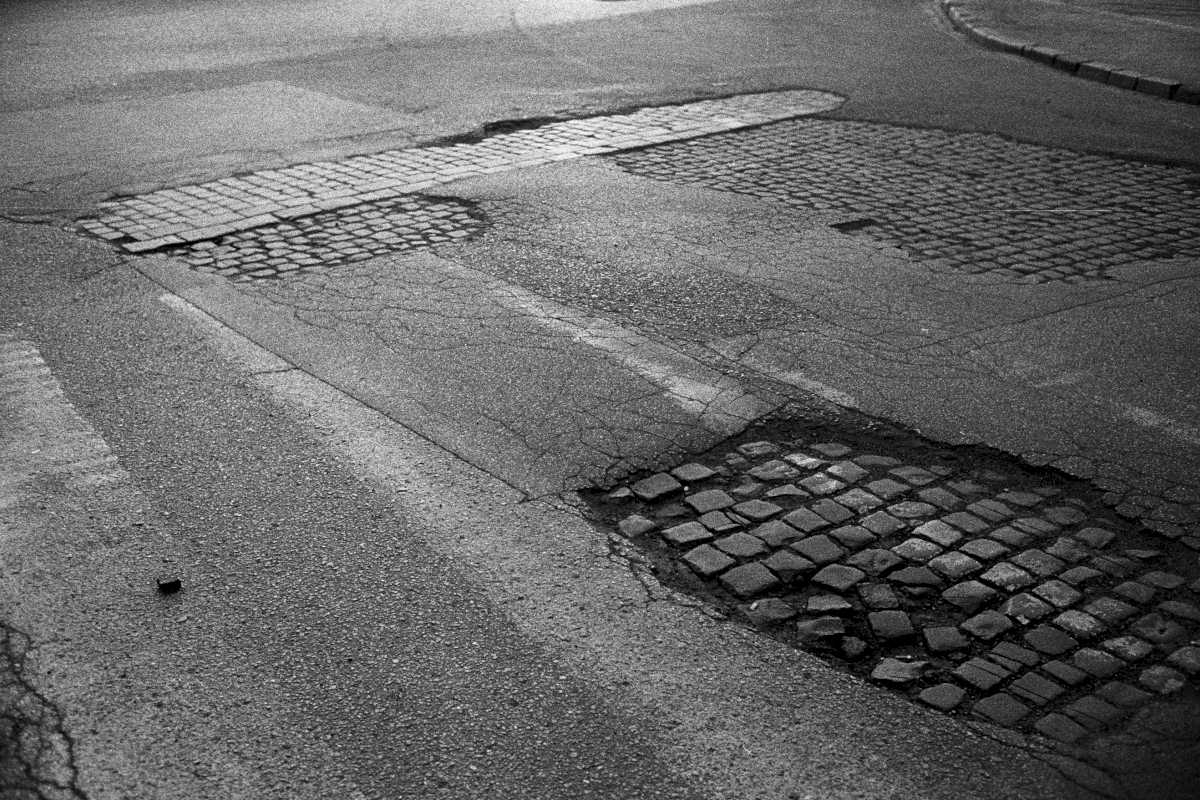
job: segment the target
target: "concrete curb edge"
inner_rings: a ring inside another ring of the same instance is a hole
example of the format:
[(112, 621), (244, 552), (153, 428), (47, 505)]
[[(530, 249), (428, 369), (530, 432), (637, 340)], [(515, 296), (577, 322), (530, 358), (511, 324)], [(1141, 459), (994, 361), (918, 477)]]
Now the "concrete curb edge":
[(985, 47), (1021, 56), (1087, 80), (1103, 83), (1177, 102), (1200, 105), (1200, 87), (1194, 86), (1102, 62), (1069, 55), (1050, 47), (1013, 38), (980, 23), (969, 9), (962, 7), (961, 0), (941, 0), (940, 6), (944, 14), (954, 28)]

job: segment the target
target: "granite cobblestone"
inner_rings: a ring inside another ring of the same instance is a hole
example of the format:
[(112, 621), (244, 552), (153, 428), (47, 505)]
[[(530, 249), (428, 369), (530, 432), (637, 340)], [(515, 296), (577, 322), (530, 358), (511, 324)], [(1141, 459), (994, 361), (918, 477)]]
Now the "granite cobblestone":
[[(700, 458), (683, 474), (663, 472), (631, 485), (668, 486), (659, 476), (693, 478), (654, 500), (641, 499), (637, 491), (612, 490), (609, 497), (623, 509), (618, 526), (633, 541), (660, 541), (694, 579), (742, 605), (771, 602), (760, 611), (743, 610), (740, 617), (780, 638), (815, 652), (930, 707), (956, 714), (966, 714), (1070, 743), (1120, 724), (1129, 709), (1169, 699), (1200, 677), (1200, 648), (1190, 643), (1200, 638), (1200, 560), (1178, 561), (1183, 543), (1096, 511), (1032, 477), (932, 463), (909, 463), (828, 440), (811, 446), (794, 440), (745, 444), (730, 458)], [(849, 462), (861, 471), (837, 469), (855, 488), (829, 495), (782, 491), (770, 499), (737, 500), (734, 493), (752, 473), (762, 476), (785, 466), (823, 477)], [(717, 534), (712, 529), (714, 515), (737, 514), (737, 527)], [(866, 493), (889, 504), (885, 507), (859, 502)], [(943, 493), (963, 502), (925, 503)], [(912, 515), (912, 503), (929, 507)]]

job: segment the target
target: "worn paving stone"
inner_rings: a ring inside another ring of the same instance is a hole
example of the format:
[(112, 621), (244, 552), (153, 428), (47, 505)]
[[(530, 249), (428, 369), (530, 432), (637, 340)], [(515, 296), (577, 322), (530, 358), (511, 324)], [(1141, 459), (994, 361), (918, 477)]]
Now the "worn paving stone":
[(960, 628), (982, 640), (989, 642), (1013, 627), (1013, 622), (1006, 616), (996, 611), (989, 610), (980, 613), (968, 619), (959, 625)]
[(1169, 695), (1182, 689), (1187, 683), (1187, 679), (1185, 675), (1165, 665), (1160, 664), (1143, 670), (1139, 675), (1138, 681), (1144, 687), (1150, 691), (1160, 695)]
[(717, 474), (714, 470), (702, 464), (692, 462), (680, 466), (670, 471), (674, 478), (683, 483), (694, 483), (703, 481), (713, 477)]
[(760, 500), (751, 500), (733, 505), (734, 512), (754, 522), (763, 522), (782, 512), (783, 508), (771, 502)]
[(890, 474), (909, 484), (916, 486), (924, 486), (937, 480), (938, 476), (922, 468), (913, 466), (900, 466), (889, 471)]
[(852, 604), (842, 596), (830, 594), (813, 595), (807, 599), (806, 612), (811, 615), (844, 614), (851, 613), (854, 609)]
[(1035, 666), (1041, 661), (1041, 657), (1038, 653), (1009, 642), (1001, 642), (992, 648), (988, 654), (990, 658), (1005, 658), (1025, 666)]
[(1170, 590), (1178, 588), (1186, 583), (1186, 579), (1176, 574), (1160, 571), (1151, 571), (1140, 576), (1138, 581), (1153, 587)]
[(909, 561), (923, 564), (943, 552), (943, 548), (925, 539), (913, 537), (890, 549), (893, 553)]
[(1113, 705), (1126, 708), (1135, 708), (1153, 699), (1153, 695), (1124, 682), (1120, 681), (1110, 681), (1097, 689), (1096, 694)]
[(739, 606), (739, 611), (748, 621), (757, 626), (772, 626), (785, 623), (795, 618), (799, 614), (791, 605), (778, 598), (767, 598), (760, 601)]
[(1140, 618), (1128, 627), (1131, 634), (1154, 644), (1164, 644), (1172, 642), (1180, 642), (1188, 638), (1187, 630), (1180, 624), (1156, 612), (1152, 612)]
[(1011, 726), (1029, 714), (1031, 709), (1026, 705), (1009, 694), (1001, 692), (984, 698), (976, 702), (973, 709), (976, 713), (1004, 726)]
[(940, 587), (944, 581), (935, 573), (926, 567), (922, 566), (907, 566), (887, 574), (887, 579), (895, 584), (907, 587), (926, 587), (931, 588)]
[(716, 548), (732, 556), (740, 558), (752, 558), (770, 552), (765, 544), (757, 538), (749, 534), (739, 532), (716, 540), (713, 544)]
[(788, 481), (798, 477), (802, 474), (797, 468), (781, 460), (773, 460), (749, 469), (747, 474), (757, 480), (769, 483), (776, 483)]
[(850, 525), (837, 528), (829, 532), (829, 536), (848, 549), (854, 551), (859, 550), (876, 541), (876, 537), (863, 527), (855, 525)]
[(1086, 641), (1101, 635), (1106, 629), (1104, 623), (1089, 614), (1082, 611), (1072, 609), (1060, 613), (1053, 619), (1053, 623), (1068, 633), (1077, 640)]
[(1100, 597), (1089, 602), (1082, 607), (1082, 611), (1094, 617), (1107, 625), (1111, 626), (1137, 614), (1139, 610), (1136, 606), (1108, 597)]
[(1054, 610), (1052, 606), (1042, 601), (1030, 594), (1020, 593), (1009, 598), (998, 609), (1000, 613), (1004, 614), (1020, 624), (1024, 624), (1044, 618)]
[(865, 607), (876, 610), (896, 609), (900, 607), (900, 601), (892, 587), (886, 584), (861, 584), (857, 585), (857, 592)]
[(924, 689), (918, 695), (918, 699), (927, 704), (942, 711), (949, 711), (959, 706), (966, 696), (966, 692), (962, 688), (949, 683), (943, 683)]
[(830, 475), (848, 484), (855, 483), (871, 474), (854, 462), (849, 460), (844, 460), (833, 465), (827, 468), (826, 472)]
[(1032, 589), (1032, 593), (1057, 608), (1061, 609), (1066, 608), (1080, 601), (1083, 597), (1082, 593), (1060, 580), (1049, 580)]
[(1078, 641), (1065, 633), (1048, 625), (1041, 625), (1023, 634), (1023, 639), (1028, 646), (1046, 655), (1055, 656), (1065, 654), (1079, 645)]
[(846, 626), (844, 620), (836, 616), (829, 615), (811, 619), (804, 619), (797, 622), (796, 629), (799, 641), (803, 643), (811, 643), (843, 635), (846, 631)]
[(753, 562), (729, 569), (720, 576), (720, 581), (726, 589), (737, 596), (745, 598), (752, 597), (777, 587), (780, 583), (779, 579), (768, 569), (759, 562)]
[(1060, 536), (1053, 544), (1045, 548), (1046, 553), (1067, 563), (1075, 564), (1086, 559), (1090, 554), (1088, 550), (1069, 538)]
[(851, 566), (858, 568), (871, 577), (878, 577), (886, 574), (904, 562), (900, 557), (890, 551), (878, 549), (866, 549), (850, 557), (846, 562)]
[(665, 529), (662, 533), (662, 537), (673, 544), (681, 546), (701, 543), (711, 541), (714, 537), (713, 533), (698, 522), (688, 522)]
[(747, 458), (756, 458), (774, 454), (779, 452), (780, 448), (775, 443), (765, 440), (741, 444), (735, 449), (743, 456)]
[(860, 638), (853, 636), (844, 636), (841, 642), (840, 649), (844, 657), (848, 660), (853, 661), (858, 659), (865, 655), (869, 648), (868, 644)]
[(794, 500), (807, 498), (812, 495), (791, 483), (787, 483), (770, 489), (763, 493), (763, 497), (770, 500), (782, 498), (785, 500), (790, 499)]
[(959, 580), (982, 570), (983, 565), (971, 557), (959, 552), (952, 552), (943, 554), (931, 559), (927, 564), (933, 569), (951, 580)]
[(783, 517), (783, 521), (803, 532), (808, 533), (828, 527), (831, 525), (830, 521), (820, 516), (806, 508), (801, 508), (793, 511), (787, 514)]
[(1113, 588), (1114, 593), (1118, 594), (1135, 603), (1145, 605), (1152, 602), (1157, 593), (1155, 588), (1146, 585), (1135, 581), (1126, 581)]
[(957, 495), (945, 489), (938, 487), (926, 488), (919, 491), (918, 496), (921, 501), (934, 505), (945, 511), (951, 511), (962, 506), (965, 501)]
[(1120, 721), (1125, 715), (1124, 711), (1095, 695), (1088, 695), (1066, 706), (1064, 710), (1065, 714), (1081, 725), (1092, 731), (1110, 727)]
[(990, 499), (985, 499), (969, 504), (965, 510), (984, 520), (994, 524), (1013, 517), (1017, 514), (1006, 505), (998, 501)]
[(886, 501), (894, 499), (906, 493), (911, 487), (891, 479), (880, 479), (866, 484), (864, 488), (868, 491)]
[(1053, 660), (1042, 665), (1042, 669), (1050, 675), (1058, 680), (1071, 686), (1075, 686), (1091, 679), (1090, 674), (1078, 668), (1059, 660)]
[(899, 686), (908, 686), (920, 679), (928, 668), (928, 663), (924, 661), (904, 661), (889, 657), (882, 660), (871, 673), (871, 678), (877, 682)]
[(954, 677), (981, 691), (989, 691), (1012, 675), (1012, 671), (996, 663), (979, 658), (971, 658), (952, 671)]
[(787, 550), (780, 550), (762, 561), (763, 565), (772, 571), (783, 583), (788, 584), (816, 572), (817, 567), (813, 562)]
[(1033, 541), (1033, 537), (1026, 533), (1018, 530), (1010, 526), (1003, 526), (988, 533), (988, 537), (1012, 549), (1020, 549), (1024, 548)]
[(845, 592), (866, 577), (865, 573), (853, 567), (837, 564), (832, 564), (825, 567), (812, 577), (811, 583), (840, 592)]
[(1009, 592), (1015, 592), (1028, 587), (1036, 583), (1036, 579), (1027, 572), (1014, 565), (1007, 562), (1002, 562), (994, 565), (978, 577), (980, 581)]
[(860, 514), (877, 508), (884, 503), (881, 499), (862, 489), (853, 489), (838, 495), (835, 499), (838, 503)]
[(903, 519), (918, 519), (930, 516), (937, 512), (937, 508), (930, 504), (918, 501), (904, 501), (899, 503), (889, 506), (887, 510), (892, 516)]
[(853, 451), (849, 446), (839, 443), (834, 443), (820, 443), (812, 445), (812, 449), (830, 458), (841, 458), (847, 455)]
[(879, 511), (865, 517), (861, 522), (862, 525), (873, 533), (880, 536), (886, 536), (904, 529), (906, 525), (904, 522), (890, 515), (883, 511)]
[(948, 602), (968, 613), (973, 613), (998, 594), (997, 590), (973, 580), (969, 580), (955, 585), (944, 591), (941, 596)]
[(1164, 601), (1157, 606), (1158, 610), (1178, 619), (1193, 622), (1200, 622), (1200, 608), (1192, 604), (1178, 601)]
[(966, 543), (959, 548), (962, 552), (982, 561), (991, 561), (1009, 554), (1012, 550), (997, 542), (985, 539), (977, 539)]
[(839, 561), (846, 556), (847, 551), (835, 542), (828, 535), (819, 534), (791, 544), (789, 548), (821, 567)]
[(773, 548), (781, 547), (803, 538), (805, 534), (781, 520), (772, 520), (755, 527), (751, 532), (754, 536)]
[(926, 645), (930, 652), (937, 654), (960, 651), (969, 648), (970, 641), (955, 627), (945, 626), (931, 626), (923, 629), (923, 635)]
[(1040, 718), (1034, 725), (1035, 729), (1043, 734), (1066, 744), (1074, 744), (1088, 735), (1088, 729), (1066, 716), (1057, 713), (1053, 713)]
[(1125, 668), (1125, 662), (1111, 654), (1090, 648), (1083, 648), (1074, 654), (1070, 663), (1074, 666), (1098, 678), (1110, 677)]
[(842, 523), (854, 518), (854, 513), (834, 500), (826, 498), (812, 503), (811, 510), (831, 523), (836, 524)]
[(1074, 537), (1093, 549), (1102, 549), (1112, 542), (1116, 538), (1116, 534), (1106, 529), (1095, 527), (1089, 527), (1073, 533)]
[(1038, 549), (1034, 549), (1021, 552), (1011, 557), (1008, 561), (1041, 578), (1049, 578), (1066, 567), (1065, 562)]
[(657, 523), (638, 514), (633, 514), (620, 521), (618, 527), (622, 534), (628, 537), (632, 537), (639, 536), (657, 529)]
[(644, 501), (653, 501), (682, 489), (682, 484), (668, 473), (659, 473), (638, 481), (631, 486), (632, 492)]
[(824, 473), (819, 473), (798, 481), (799, 485), (809, 492), (814, 495), (827, 495), (832, 494), (846, 488), (846, 484)]
[(1065, 692), (1066, 688), (1034, 673), (1026, 673), (1008, 685), (1008, 691), (1018, 697), (1039, 706), (1043, 705), (1056, 699)]
[(874, 635), (881, 640), (887, 642), (915, 637), (916, 632), (911, 620), (905, 612), (898, 610), (883, 610), (868, 613), (868, 623)]
[(736, 561), (724, 553), (709, 545), (703, 544), (689, 551), (684, 555), (682, 560), (697, 573), (705, 577), (711, 577), (735, 565)]
[(1200, 675), (1200, 647), (1189, 645), (1176, 650), (1166, 659), (1166, 663), (1192, 676)]
[(687, 505), (692, 507), (697, 513), (702, 514), (727, 508), (734, 506), (736, 502), (728, 493), (718, 489), (710, 489), (690, 495), (684, 501)]
[(912, 534), (928, 539), (944, 548), (949, 548), (962, 540), (963, 534), (955, 528), (938, 519), (923, 523), (912, 530)]
[(969, 534), (976, 534), (981, 533), (991, 527), (988, 523), (976, 516), (965, 511), (944, 515), (941, 520)]
[(739, 529), (743, 527), (742, 523), (734, 520), (724, 513), (719, 511), (713, 511), (700, 516), (698, 520), (705, 527), (716, 534), (727, 533)]

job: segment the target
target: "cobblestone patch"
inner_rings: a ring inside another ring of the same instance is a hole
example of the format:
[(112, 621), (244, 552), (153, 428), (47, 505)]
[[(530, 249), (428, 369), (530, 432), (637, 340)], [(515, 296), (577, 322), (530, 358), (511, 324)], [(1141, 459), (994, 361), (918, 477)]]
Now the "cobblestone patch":
[(681, 105), (644, 108), (629, 113), (547, 123), (536, 127), (498, 133), (476, 141), (391, 151), (330, 162), (297, 165), (102, 202), (97, 217), (80, 221), (81, 229), (135, 253), (208, 240), (292, 219), (362, 204), (391, 200), (461, 179), (745, 128), (836, 108), (843, 101), (835, 95), (811, 90), (792, 90), (699, 101)]
[(996, 135), (909, 129), (873, 123), (796, 119), (745, 131), (674, 143), (608, 156), (624, 169), (641, 176), (746, 194), (798, 208), (832, 212), (847, 219), (832, 226), (845, 234), (869, 236), (898, 247), (937, 270), (981, 273), (1030, 282), (1110, 279), (1112, 269), (1141, 261), (1200, 256), (1200, 174), (1184, 168), (1129, 162), (1010, 141)]
[(180, 257), (194, 269), (240, 280), (271, 279), (316, 268), (365, 259), (391, 252), (428, 248), (467, 239), (484, 224), (483, 216), (457, 199), (414, 195), (393, 200), (368, 203), (222, 236), (217, 239), (164, 249), (164, 253)]
[(835, 440), (800, 423), (774, 421), (685, 465), (589, 496), (595, 514), (648, 554), (662, 581), (716, 604), (730, 615), (937, 710), (979, 718), (1070, 744), (1117, 726), (1141, 708), (1196, 692), (1200, 674), (1200, 559), (1184, 543), (1123, 519), (1106, 509), (1096, 490), (1053, 470), (1039, 470), (970, 448), (883, 451), (862, 435)]

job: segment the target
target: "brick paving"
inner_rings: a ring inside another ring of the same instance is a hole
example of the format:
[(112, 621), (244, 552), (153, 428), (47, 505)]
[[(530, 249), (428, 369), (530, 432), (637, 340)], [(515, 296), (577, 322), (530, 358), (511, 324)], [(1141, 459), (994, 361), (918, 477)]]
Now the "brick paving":
[(1114, 269), (1141, 261), (1200, 256), (1200, 174), (1185, 168), (1129, 162), (1010, 141), (996, 135), (909, 129), (875, 123), (796, 119), (730, 135), (716, 135), (607, 157), (632, 174), (748, 195), (802, 209), (826, 212), (846, 218), (832, 226), (849, 235), (865, 235), (895, 246), (936, 270), (982, 273), (1020, 282), (1110, 280)]
[(813, 652), (941, 712), (970, 715), (1069, 744), (1119, 725), (1138, 709), (1184, 690), (1200, 678), (1200, 562), (1181, 540), (1138, 527), (1103, 509), (1103, 503), (1074, 496), (1021, 467), (992, 468), (946, 456), (900, 459), (828, 441), (791, 439), (730, 443), (699, 460), (593, 496), (594, 508), (634, 543), (677, 565), (677, 583), (780, 639)]
[(699, 101), (682, 105), (645, 108), (624, 114), (556, 122), (528, 129), (502, 133), (477, 141), (391, 151), (330, 162), (296, 165), (101, 202), (96, 217), (81, 221), (81, 229), (135, 253), (218, 238), (323, 212), (396, 199), (465, 178), (685, 139), (759, 125), (836, 108), (842, 99), (822, 91), (792, 90)]

